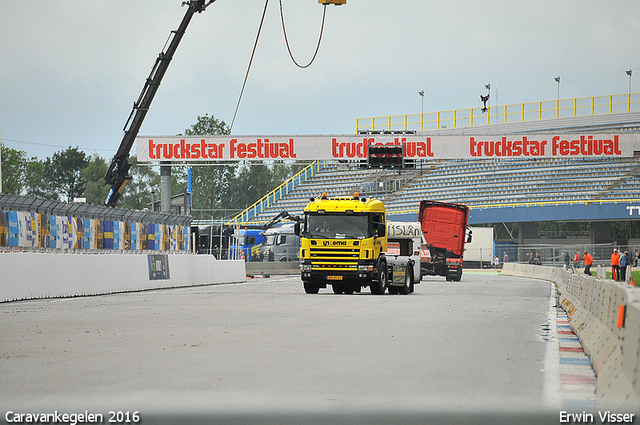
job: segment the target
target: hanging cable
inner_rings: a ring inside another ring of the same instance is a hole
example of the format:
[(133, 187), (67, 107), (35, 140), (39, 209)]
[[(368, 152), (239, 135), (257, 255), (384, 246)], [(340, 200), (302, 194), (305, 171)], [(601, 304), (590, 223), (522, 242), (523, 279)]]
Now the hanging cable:
[(300, 68), (306, 68), (310, 66), (314, 61), (317, 55), (322, 39), (325, 21), (326, 12), (327, 4), (324, 4), (322, 23), (319, 37), (316, 49), (314, 54), (310, 62), (306, 65), (300, 65), (295, 59), (291, 51), (287, 35), (285, 24), (282, 4), (282, 0), (279, 0), (280, 7), (280, 11), (282, 24), (285, 41), (289, 54), (294, 64)]
[(244, 92), (248, 77), (252, 64), (257, 46), (260, 36), (266, 13), (269, 0), (266, 1), (259, 28), (254, 45), (252, 53), (247, 70), (245, 76), (240, 95), (236, 106), (231, 124), (229, 128), (229, 133), (231, 133), (236, 117), (242, 97)]

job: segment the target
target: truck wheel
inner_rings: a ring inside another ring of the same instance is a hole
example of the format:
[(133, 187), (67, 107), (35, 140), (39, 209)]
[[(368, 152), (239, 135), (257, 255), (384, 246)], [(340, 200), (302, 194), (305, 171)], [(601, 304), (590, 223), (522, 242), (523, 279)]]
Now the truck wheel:
[(342, 294), (345, 292), (345, 288), (344, 284), (333, 284), (332, 287), (334, 294)]
[(462, 272), (462, 268), (458, 268), (457, 271), (457, 272), (453, 277), (452, 275), (452, 280), (455, 281), (459, 281), (461, 280)]
[(319, 285), (309, 282), (304, 282), (304, 288), (306, 293), (309, 294), (318, 294), (319, 292)]
[(413, 292), (413, 284), (414, 286), (413, 278), (413, 274), (411, 269), (407, 268), (405, 271), (405, 275), (404, 286), (400, 289), (400, 293), (404, 295), (407, 295)]
[(380, 295), (384, 294), (387, 286), (387, 266), (385, 262), (381, 262), (378, 271), (378, 282), (372, 282), (370, 286), (371, 293), (376, 295)]

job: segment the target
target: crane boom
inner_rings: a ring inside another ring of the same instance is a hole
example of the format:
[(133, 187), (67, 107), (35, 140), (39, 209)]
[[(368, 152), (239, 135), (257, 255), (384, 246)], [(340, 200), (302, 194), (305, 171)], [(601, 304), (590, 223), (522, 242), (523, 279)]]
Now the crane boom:
[(104, 180), (106, 185), (112, 185), (104, 204), (106, 206), (115, 206), (127, 180), (132, 179), (128, 172), (130, 167), (128, 160), (130, 151), (171, 60), (194, 14), (200, 13), (216, 0), (209, 0), (205, 5), (205, 0), (188, 0), (183, 2), (188, 8), (178, 28), (172, 32), (163, 50), (159, 55), (155, 63), (139, 97), (135, 103), (123, 130), (124, 136), (118, 149), (113, 158)]

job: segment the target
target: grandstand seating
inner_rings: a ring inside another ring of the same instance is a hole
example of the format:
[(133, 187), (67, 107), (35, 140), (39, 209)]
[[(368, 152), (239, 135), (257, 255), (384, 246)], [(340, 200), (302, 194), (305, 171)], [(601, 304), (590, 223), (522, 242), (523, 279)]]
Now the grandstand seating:
[(426, 199), (461, 203), (471, 206), (522, 203), (636, 199), (640, 198), (640, 158), (601, 158), (571, 159), (541, 158), (537, 159), (485, 160), (448, 160), (425, 162), (419, 169), (400, 174), (396, 171), (362, 170), (357, 163), (329, 163), (310, 180), (302, 184), (257, 216), (255, 220), (266, 220), (284, 210), (294, 214), (301, 214), (310, 197), (326, 192), (332, 196), (348, 196), (358, 191), (365, 196), (374, 196), (385, 201), (389, 213), (418, 209), (419, 200)]
[[(300, 185), (256, 216), (254, 220), (267, 220), (284, 210), (294, 214), (301, 214), (310, 197), (326, 192), (332, 196), (348, 196), (357, 191), (367, 197), (375, 196), (385, 202), (388, 213), (416, 211), (420, 200), (427, 199), (476, 206), (552, 202), (565, 203), (640, 199), (640, 156), (629, 158), (562, 158), (429, 160), (417, 164), (417, 169), (404, 172), (361, 169), (358, 161), (345, 163), (327, 161), (316, 175)], [(533, 132), (561, 132), (594, 131), (622, 133), (640, 131), (640, 113), (631, 111), (630, 112), (556, 118), (525, 122), (495, 124), (474, 126), (473, 132), (480, 134), (513, 134)], [(420, 134), (439, 135), (469, 135), (469, 128), (428, 130)]]

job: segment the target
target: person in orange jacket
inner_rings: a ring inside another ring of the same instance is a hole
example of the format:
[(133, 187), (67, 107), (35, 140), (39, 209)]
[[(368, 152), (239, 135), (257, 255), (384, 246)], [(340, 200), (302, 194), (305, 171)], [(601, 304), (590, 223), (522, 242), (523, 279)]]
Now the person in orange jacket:
[(615, 280), (619, 280), (620, 274), (620, 254), (619, 254), (617, 249), (614, 249), (610, 259), (612, 267), (612, 279)]
[(593, 258), (592, 257), (588, 252), (584, 251), (583, 254), (583, 258), (585, 266), (584, 274), (587, 275), (591, 275), (590, 269), (593, 262)]

